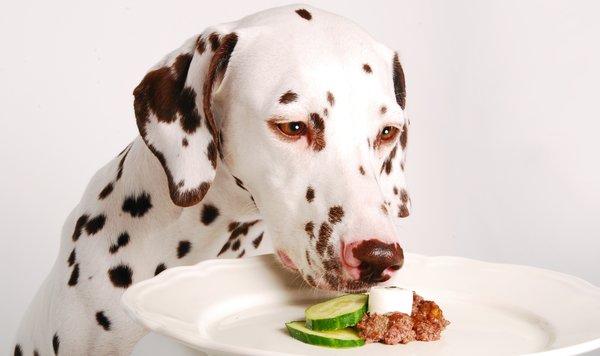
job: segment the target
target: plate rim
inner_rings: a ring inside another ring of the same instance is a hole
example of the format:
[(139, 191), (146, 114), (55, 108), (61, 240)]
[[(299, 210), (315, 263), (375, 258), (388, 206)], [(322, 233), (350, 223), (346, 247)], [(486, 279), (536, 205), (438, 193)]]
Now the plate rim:
[[(133, 301), (136, 294), (149, 288), (160, 288), (161, 283), (187, 271), (194, 271), (200, 276), (210, 274), (211, 269), (229, 265), (258, 264), (262, 265), (269, 264), (279, 264), (274, 254), (270, 253), (239, 259), (208, 259), (192, 265), (172, 267), (153, 277), (137, 283), (129, 287), (121, 297), (121, 303), (128, 315), (149, 330), (168, 336), (195, 349), (205, 352), (210, 355), (216, 353), (220, 354), (227, 353), (241, 355), (264, 356), (287, 356), (289, 353), (231, 345), (200, 336), (191, 341), (186, 337), (175, 333), (173, 329), (163, 327), (163, 325), (154, 321), (147, 312), (138, 309)], [(437, 263), (442, 262), (446, 263), (473, 264), (490, 268), (514, 269), (547, 275), (552, 278), (561, 280), (577, 286), (581, 289), (596, 295), (600, 298), (600, 288), (585, 279), (562, 272), (529, 265), (483, 261), (467, 257), (447, 255), (431, 256), (415, 253), (406, 253), (406, 257), (413, 259), (418, 259), (425, 263)], [(581, 343), (544, 351), (522, 354), (524, 356), (550, 356), (578, 354), (600, 349), (600, 335), (594, 339)]]

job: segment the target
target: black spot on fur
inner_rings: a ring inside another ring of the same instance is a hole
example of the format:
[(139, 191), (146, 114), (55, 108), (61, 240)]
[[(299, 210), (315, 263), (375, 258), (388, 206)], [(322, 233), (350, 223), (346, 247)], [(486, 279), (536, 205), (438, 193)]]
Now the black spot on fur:
[[(259, 220), (255, 220), (248, 222), (236, 225), (234, 229), (233, 229), (229, 238), (230, 241), (235, 239), (242, 235), (245, 236), (249, 233), (249, 228), (256, 224)], [(229, 225), (231, 229), (233, 223)]]
[(244, 185), (242, 181), (238, 178), (234, 176), (233, 177), (235, 181), (237, 186), (246, 191), (247, 191), (247, 190)]
[(253, 244), (254, 248), (258, 248), (263, 238), (264, 232), (263, 232), (252, 241), (252, 246)]
[(79, 238), (81, 234), (82, 230), (86, 223), (88, 219), (88, 215), (84, 215), (80, 216), (76, 223), (72, 237), (72, 241), (77, 241)]
[(70, 268), (75, 263), (76, 257), (76, 252), (74, 247), (73, 249), (69, 256), (67, 261)]
[(105, 199), (113, 190), (113, 185), (112, 183), (108, 183), (105, 187), (99, 194), (98, 198), (101, 200)]
[(315, 196), (315, 193), (313, 188), (309, 186), (307, 189), (306, 194), (306, 199), (309, 203), (313, 201)]
[(314, 223), (311, 221), (305, 225), (305, 231), (308, 235), (311, 240), (315, 238), (314, 231)]
[(245, 254), (245, 249), (244, 249), (238, 254), (237, 258), (242, 258)]
[(289, 103), (297, 100), (298, 96), (295, 92), (293, 92), (290, 90), (289, 89), (286, 93), (282, 94), (279, 100), (279, 103), (283, 104), (287, 104)]
[(59, 338), (56, 332), (53, 336), (52, 341), (53, 350), (55, 355), (57, 355), (59, 350), (60, 342)]
[(319, 229), (318, 238), (316, 245), (316, 249), (319, 255), (323, 256), (324, 253), (329, 242), (329, 240), (333, 231), (330, 225), (326, 223), (322, 223)]
[(132, 276), (133, 272), (129, 266), (121, 264), (109, 270), (108, 274), (111, 281), (115, 287), (126, 288), (131, 285), (132, 281)]
[(232, 243), (228, 240), (223, 246), (217, 255), (218, 256), (219, 256), (224, 253), (230, 248), (231, 244)]
[(117, 243), (112, 245), (109, 250), (110, 253), (113, 254), (117, 252), (120, 247), (123, 247), (127, 245), (130, 239), (130, 238), (127, 232), (122, 232), (119, 236), (117, 240)]
[(310, 113), (310, 122), (313, 129), (313, 134), (312, 149), (317, 152), (322, 150), (326, 147), (325, 136), (325, 125), (323, 120), (318, 113)]
[(295, 11), (298, 15), (304, 19), (309, 20), (309, 22), (312, 18), (312, 16), (310, 12), (305, 9), (299, 9)]
[(33, 356), (39, 356), (39, 352), (36, 350), (33, 351)]
[(403, 204), (399, 206), (399, 208), (398, 217), (403, 218), (408, 217), (409, 215), (409, 210), (406, 204)]
[(158, 275), (159, 274), (165, 270), (166, 270), (166, 268), (165, 264), (161, 263), (162, 264), (157, 265), (156, 270), (155, 268), (154, 276)]
[(402, 67), (399, 61), (398, 54), (395, 52), (393, 60), (393, 80), (396, 99), (397, 102), (404, 111), (406, 100), (406, 96), (405, 79)]
[(202, 211), (201, 216), (201, 222), (205, 225), (210, 225), (219, 215), (219, 210), (213, 205), (209, 204), (205, 204)]
[(100, 231), (103, 227), (106, 221), (106, 216), (102, 214), (100, 214), (86, 222), (85, 229), (88, 234), (89, 235), (93, 235)]
[(340, 206), (335, 206), (330, 208), (329, 212), (328, 219), (331, 224), (335, 224), (341, 222), (342, 219), (344, 215), (344, 211), (342, 207)]
[(232, 251), (236, 251), (240, 248), (241, 244), (240, 240), (239, 239), (234, 241), (231, 247)]
[(180, 241), (177, 248), (177, 256), (178, 258), (182, 258), (188, 254), (191, 248), (191, 244), (190, 241), (184, 240), (182, 241)]
[(18, 344), (17, 343), (14, 349), (14, 356), (22, 356), (22, 350), (20, 345)]
[(146, 192), (144, 192), (137, 196), (128, 196), (124, 201), (122, 207), (122, 211), (129, 213), (133, 217), (141, 217), (145, 215), (152, 207), (151, 198)]
[(365, 175), (366, 173), (362, 165), (360, 166), (359, 167), (359, 171), (361, 175)]
[(183, 147), (187, 147), (189, 144), (188, 140), (186, 139), (188, 138), (183, 138), (182, 141), (182, 145)]
[(69, 286), (73, 286), (77, 285), (79, 276), (79, 265), (78, 263), (74, 265), (68, 283)]
[(387, 108), (386, 106), (382, 106), (380, 109), (380, 112), (382, 115), (386, 113), (387, 112)]
[(110, 330), (111, 323), (109, 319), (105, 316), (103, 311), (100, 311), (96, 313), (95, 317), (98, 324), (100, 326), (105, 330), (108, 331)]
[(211, 163), (213, 169), (216, 169), (217, 161), (217, 152), (214, 141), (212, 141), (208, 144), (206, 154), (208, 159)]
[(117, 181), (120, 180), (121, 177), (123, 172), (124, 163), (129, 152), (131, 148), (131, 145), (126, 148), (122, 157), (120, 161), (119, 160), (117, 175), (116, 179)]
[(372, 69), (369, 64), (364, 64), (363, 66), (363, 70), (367, 73), (369, 74), (372, 73)]
[(196, 104), (196, 93), (193, 89), (189, 87), (185, 87), (181, 92), (178, 102), (178, 111), (181, 117), (180, 122), (182, 128), (185, 132), (189, 134), (193, 134), (201, 125), (201, 118), (198, 112)]

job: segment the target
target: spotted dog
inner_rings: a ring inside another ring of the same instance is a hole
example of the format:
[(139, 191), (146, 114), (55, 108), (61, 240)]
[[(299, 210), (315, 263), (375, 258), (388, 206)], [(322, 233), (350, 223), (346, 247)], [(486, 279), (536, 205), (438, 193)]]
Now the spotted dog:
[(308, 6), (295, 5), (268, 10), (234, 22), (211, 27), (190, 39), (150, 70), (134, 91), (134, 109), (140, 136), (94, 175), (81, 201), (65, 222), (57, 261), (25, 314), (13, 347), (15, 355), (128, 355), (146, 330), (127, 316), (119, 302), (124, 291), (134, 283), (153, 277), (170, 267), (193, 264), (208, 258), (237, 258), (275, 250), (283, 266), (297, 272), (311, 287), (359, 292), (390, 277), (403, 264), (403, 253), (394, 223), (395, 218), (409, 216), (410, 200), (405, 188), (404, 167), (408, 122), (405, 113), (405, 81), (398, 54), (377, 42), (355, 24), (343, 18)]

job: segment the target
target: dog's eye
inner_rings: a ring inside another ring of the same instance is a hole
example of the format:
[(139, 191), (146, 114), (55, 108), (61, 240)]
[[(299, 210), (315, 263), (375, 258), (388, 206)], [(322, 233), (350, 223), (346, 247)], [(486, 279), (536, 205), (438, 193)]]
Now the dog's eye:
[(399, 130), (397, 127), (391, 126), (387, 126), (382, 129), (382, 130), (379, 137), (382, 143), (390, 142), (392, 141), (398, 136)]
[(277, 124), (277, 127), (284, 135), (294, 137), (300, 136), (306, 133), (307, 128), (305, 123), (298, 121), (294, 121), (296, 122), (289, 122), (281, 123)]

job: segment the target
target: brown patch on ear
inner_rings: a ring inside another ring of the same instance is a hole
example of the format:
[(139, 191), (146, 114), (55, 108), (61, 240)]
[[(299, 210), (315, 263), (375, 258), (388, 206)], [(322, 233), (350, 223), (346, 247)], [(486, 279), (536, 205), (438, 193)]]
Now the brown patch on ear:
[(171, 123), (177, 119), (178, 103), (181, 93), (184, 87), (187, 71), (193, 57), (189, 54), (181, 54), (176, 59), (174, 63), (171, 67), (162, 67), (147, 73), (141, 82), (134, 90), (134, 109), (138, 126), (143, 137), (145, 137), (145, 126), (148, 121), (150, 110), (155, 114), (159, 122)]
[(298, 95), (290, 90), (287, 91), (287, 92), (280, 96), (279, 103), (283, 104), (287, 104), (289, 103), (297, 100)]
[(219, 36), (217, 33), (214, 32), (209, 35), (209, 43), (210, 41), (212, 51), (214, 52), (218, 49), (220, 45), (220, 41)]
[(203, 101), (205, 118), (207, 122), (207, 126), (213, 137), (213, 142), (217, 145), (216, 149), (219, 150), (218, 143), (219, 141), (217, 131), (217, 127), (212, 112), (211, 102), (213, 89), (216, 81), (224, 76), (226, 70), (233, 51), (238, 41), (238, 37), (236, 33), (230, 33), (224, 37), (221, 46), (219, 47), (211, 60), (208, 71), (203, 90)]
[(305, 9), (299, 9), (295, 11), (299, 16), (305, 19), (310, 21), (312, 18), (312, 16), (310, 12)]
[(206, 48), (206, 43), (204, 39), (200, 36), (199, 36), (196, 43), (196, 50), (197, 50), (199, 54), (203, 54), (205, 52)]
[(311, 137), (312, 141), (312, 149), (317, 152), (322, 150), (325, 148), (326, 144), (324, 136), (325, 125), (323, 120), (318, 113), (310, 113), (310, 121), (312, 128), (313, 137)]
[(364, 64), (363, 67), (363, 69), (366, 73), (370, 74), (372, 73), (372, 69), (369, 64)]
[(334, 106), (335, 102), (335, 99), (333, 95), (329, 90), (327, 93), (327, 101), (329, 102), (330, 106)]
[(399, 60), (397, 52), (396, 54), (395, 52), (393, 60), (393, 78), (395, 94), (397, 102), (403, 110), (405, 109), (406, 97), (405, 79), (402, 67)]

